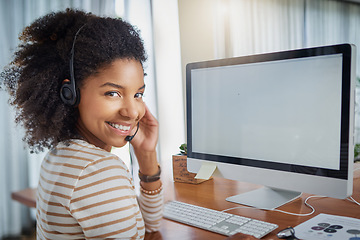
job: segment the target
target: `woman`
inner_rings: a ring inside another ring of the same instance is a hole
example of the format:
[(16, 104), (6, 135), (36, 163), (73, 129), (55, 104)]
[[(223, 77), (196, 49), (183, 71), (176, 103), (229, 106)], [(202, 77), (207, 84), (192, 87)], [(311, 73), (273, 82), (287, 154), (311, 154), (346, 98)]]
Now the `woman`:
[[(37, 197), (37, 239), (143, 239), (146, 231), (157, 231), (162, 217), (163, 196), (159, 165), (156, 156), (156, 146), (158, 138), (158, 122), (152, 115), (142, 99), (145, 90), (143, 65), (146, 59), (143, 43), (134, 27), (120, 19), (104, 18), (80, 11), (68, 9), (64, 12), (52, 13), (37, 20), (24, 30), (20, 37), (21, 43), (12, 63), (2, 74), (3, 81), (12, 98), (10, 103), (18, 109), (16, 121), (23, 124), (26, 130), (25, 139), (34, 152), (47, 148), (51, 149), (42, 162)], [(139, 163), (140, 195), (136, 196), (132, 177), (124, 163), (117, 156), (110, 153), (112, 147), (123, 147), (129, 140), (132, 144)], [(248, 236), (238, 235), (241, 239)]]
[[(130, 238), (143, 239), (146, 231), (157, 231), (162, 214), (162, 186), (159, 178), (160, 172), (155, 150), (158, 136), (158, 123), (149, 111), (142, 99), (145, 89), (143, 64), (146, 59), (143, 43), (136, 29), (121, 19), (103, 18), (79, 11), (69, 9), (64, 12), (52, 13), (37, 20), (24, 30), (20, 38), (22, 42), (11, 66), (1, 74), (12, 97), (11, 104), (17, 107), (18, 112), (16, 121), (23, 124), (26, 130), (25, 139), (33, 150), (50, 149), (42, 164), (38, 189), (37, 206), (37, 239)], [(116, 156), (110, 153), (112, 147), (123, 147), (129, 139), (128, 135), (135, 135), (131, 142), (138, 160), (141, 190), (138, 199), (135, 194), (133, 180), (125, 164)]]

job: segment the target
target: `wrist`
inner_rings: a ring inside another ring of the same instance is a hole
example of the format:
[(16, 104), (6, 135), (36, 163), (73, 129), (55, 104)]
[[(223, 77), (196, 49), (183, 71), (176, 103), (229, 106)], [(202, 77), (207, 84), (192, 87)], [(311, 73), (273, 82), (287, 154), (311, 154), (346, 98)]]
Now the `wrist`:
[(160, 179), (161, 169), (160, 165), (158, 163), (157, 167), (158, 169), (156, 173), (151, 175), (148, 175), (141, 172), (141, 170), (139, 170), (138, 175), (141, 181), (144, 182), (148, 183), (158, 181)]
[(159, 193), (163, 189), (162, 182), (159, 180), (153, 183), (144, 183), (140, 184), (140, 191), (145, 194), (150, 195), (154, 195)]
[(143, 152), (139, 153), (135, 152), (136, 156), (139, 166), (139, 170), (143, 175), (147, 175), (150, 176), (154, 175), (158, 172), (159, 168), (159, 164), (157, 160), (157, 158), (156, 151), (152, 152)]
[(138, 160), (145, 160), (156, 159), (157, 154), (156, 150), (152, 151), (148, 151), (140, 150), (138, 151), (134, 149), (135, 154)]

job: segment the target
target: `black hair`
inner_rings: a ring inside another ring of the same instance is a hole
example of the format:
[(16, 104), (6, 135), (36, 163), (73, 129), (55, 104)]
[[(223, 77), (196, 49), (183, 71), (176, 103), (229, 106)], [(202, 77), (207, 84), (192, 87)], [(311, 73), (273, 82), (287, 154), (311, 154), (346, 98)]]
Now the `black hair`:
[(64, 79), (70, 79), (70, 72), (69, 68), (70, 54), (76, 32), (81, 28), (81, 30), (77, 36), (74, 52), (74, 69), (77, 88), (82, 87), (84, 79), (93, 74), (100, 68), (105, 67), (117, 59), (133, 59), (138, 61), (143, 65), (147, 58), (142, 40), (137, 29), (120, 18), (101, 17), (78, 10), (68, 9), (64, 11), (49, 14), (36, 20), (29, 26), (25, 28), (19, 38), (21, 41), (15, 54), (14, 59), (4, 70), (1, 74), (1, 81), (11, 95), (10, 104), (17, 108), (16, 122), (22, 124), (26, 130), (24, 139), (29, 145), (32, 150), (41, 151), (45, 148), (54, 147), (57, 143), (79, 137), (76, 128), (76, 123), (79, 115), (77, 108), (68, 106), (62, 102), (59, 92)]

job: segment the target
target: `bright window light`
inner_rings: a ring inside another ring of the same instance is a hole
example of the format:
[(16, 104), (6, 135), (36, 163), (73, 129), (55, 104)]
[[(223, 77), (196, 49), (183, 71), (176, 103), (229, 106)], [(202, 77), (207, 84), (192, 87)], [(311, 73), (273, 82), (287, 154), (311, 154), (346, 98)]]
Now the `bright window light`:
[(124, 0), (115, 0), (115, 12), (118, 17), (123, 17), (125, 12), (125, 7)]

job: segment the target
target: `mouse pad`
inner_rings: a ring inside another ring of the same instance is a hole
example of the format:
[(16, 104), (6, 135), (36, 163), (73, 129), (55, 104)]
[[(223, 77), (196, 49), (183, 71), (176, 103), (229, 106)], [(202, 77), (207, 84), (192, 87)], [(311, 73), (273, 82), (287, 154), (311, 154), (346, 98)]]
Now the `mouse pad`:
[(360, 240), (360, 219), (353, 218), (334, 215), (324, 214), (320, 214), (295, 227), (295, 234), (297, 238), (307, 240)]

